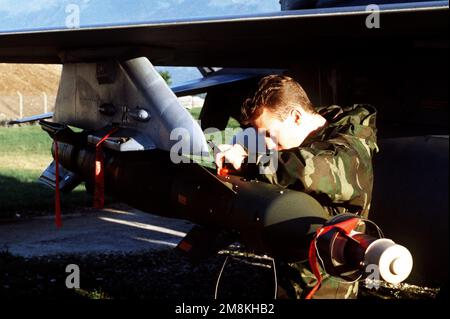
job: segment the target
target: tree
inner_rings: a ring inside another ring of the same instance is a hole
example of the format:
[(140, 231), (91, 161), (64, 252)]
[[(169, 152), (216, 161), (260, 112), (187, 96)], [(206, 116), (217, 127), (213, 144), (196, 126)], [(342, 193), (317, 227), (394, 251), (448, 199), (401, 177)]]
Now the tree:
[(169, 71), (159, 71), (159, 73), (165, 81), (168, 84), (166, 85), (171, 85), (172, 83), (171, 76)]

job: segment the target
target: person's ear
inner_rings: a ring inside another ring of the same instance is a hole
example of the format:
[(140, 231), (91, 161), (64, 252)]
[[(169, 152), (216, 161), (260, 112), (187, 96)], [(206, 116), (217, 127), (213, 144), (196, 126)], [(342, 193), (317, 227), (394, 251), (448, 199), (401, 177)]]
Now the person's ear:
[(291, 115), (293, 119), (295, 124), (300, 125), (302, 116), (301, 111), (296, 108), (295, 108), (290, 111), (290, 115)]

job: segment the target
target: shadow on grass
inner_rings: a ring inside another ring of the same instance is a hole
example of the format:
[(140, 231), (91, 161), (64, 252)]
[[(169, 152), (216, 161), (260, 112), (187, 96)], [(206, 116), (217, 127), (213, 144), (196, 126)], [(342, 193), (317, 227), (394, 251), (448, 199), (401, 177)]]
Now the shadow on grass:
[[(132, 299), (167, 300), (196, 299), (213, 300), (216, 282), (221, 267), (224, 260), (224, 256), (216, 256), (195, 264), (190, 262), (185, 256), (174, 250), (122, 255), (66, 255), (53, 258), (46, 257), (27, 259), (11, 255), (6, 252), (0, 255), (0, 267), (4, 270), (0, 277), (4, 284), (0, 287), (0, 299), (26, 298), (63, 299)], [(239, 297), (256, 298), (270, 298), (273, 290), (273, 280), (271, 270), (253, 266), (233, 264), (224, 272), (219, 293), (220, 297), (227, 299)], [(64, 271), (68, 264), (75, 264), (79, 266), (80, 272), (80, 289), (66, 289), (65, 281), (68, 274)]]
[[(36, 181), (29, 181), (18, 177), (0, 174), (0, 219), (5, 218), (9, 218), (18, 213), (22, 215), (44, 215), (54, 211), (54, 205), (55, 191)], [(72, 193), (61, 193), (61, 203), (63, 210), (82, 206), (88, 206), (92, 204), (91, 196), (85, 191), (84, 186), (79, 186)]]

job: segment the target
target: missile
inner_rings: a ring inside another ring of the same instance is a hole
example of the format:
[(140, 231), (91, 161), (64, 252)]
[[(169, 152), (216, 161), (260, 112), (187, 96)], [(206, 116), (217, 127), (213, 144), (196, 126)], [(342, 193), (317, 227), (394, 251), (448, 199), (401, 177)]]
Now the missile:
[[(379, 236), (375, 237), (365, 233), (364, 229), (372, 223), (362, 218), (356, 217), (352, 214), (340, 214), (328, 220), (323, 227), (331, 230), (316, 239), (316, 243), (317, 253), (320, 257), (324, 270), (331, 275), (343, 278), (349, 281), (353, 281), (362, 278), (375, 271), (387, 282), (393, 284), (397, 284), (407, 279), (412, 270), (413, 264), (413, 259), (411, 254), (408, 249), (400, 245), (389, 239), (383, 238), (381, 231), (379, 229)], [(355, 225), (349, 232), (343, 232), (341, 224), (352, 223)]]
[[(262, 253), (289, 262), (306, 260), (310, 257), (311, 243), (313, 243), (323, 270), (330, 274), (348, 280), (366, 276), (367, 266), (372, 265), (376, 266), (382, 278), (389, 283), (398, 283), (406, 279), (412, 268), (412, 257), (408, 250), (388, 239), (371, 236), (362, 230), (366, 221), (355, 215), (340, 215), (330, 219), (328, 215), (320, 204), (308, 194), (237, 176), (216, 176), (213, 171), (196, 163), (173, 163), (169, 152), (157, 149), (148, 151), (128, 152), (119, 152), (104, 148), (104, 167), (105, 191), (117, 199), (143, 211), (167, 217), (189, 220), (213, 235), (210, 244), (214, 246), (214, 236), (225, 230), (246, 247), (256, 253)], [(61, 165), (79, 180), (85, 182), (87, 190), (91, 190), (94, 184), (95, 146), (86, 142), (87, 133), (72, 133), (66, 126), (64, 134), (58, 134), (58, 157)], [(195, 236), (188, 235), (184, 242), (189, 242), (188, 248), (196, 245)], [(340, 225), (349, 221), (355, 225), (348, 231), (343, 231)], [(55, 123), (43, 127), (49, 134), (55, 127)], [(326, 233), (319, 233), (324, 229), (328, 229)], [(215, 247), (216, 250), (225, 247)]]

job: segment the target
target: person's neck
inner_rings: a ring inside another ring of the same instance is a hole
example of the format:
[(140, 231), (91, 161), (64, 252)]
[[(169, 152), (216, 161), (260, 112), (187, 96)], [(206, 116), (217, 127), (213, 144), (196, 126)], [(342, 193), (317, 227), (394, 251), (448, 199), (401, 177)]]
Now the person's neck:
[(324, 126), (327, 122), (326, 119), (319, 114), (317, 113), (311, 114), (313, 113), (306, 113), (302, 115), (302, 121), (301, 125), (302, 127), (301, 138), (301, 143), (299, 144), (303, 143), (306, 138), (313, 132)]

